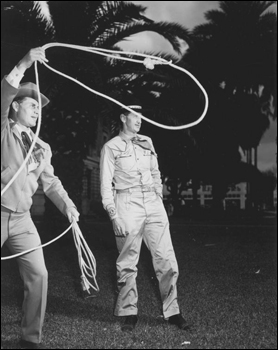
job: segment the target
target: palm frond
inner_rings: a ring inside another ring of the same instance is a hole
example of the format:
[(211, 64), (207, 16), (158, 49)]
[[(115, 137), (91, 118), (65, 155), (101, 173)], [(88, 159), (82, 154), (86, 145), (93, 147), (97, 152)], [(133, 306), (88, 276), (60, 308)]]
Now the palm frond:
[(175, 51), (180, 54), (181, 52), (181, 44), (179, 38), (188, 42), (191, 42), (191, 36), (188, 30), (184, 28), (178, 24), (171, 24), (163, 22), (151, 23), (135, 22), (121, 25), (117, 25), (110, 29), (105, 31), (95, 40), (93, 44), (97, 46), (106, 47), (111, 47), (117, 43), (124, 40), (132, 35), (137, 34), (141, 32), (150, 31), (159, 34), (169, 41)]
[(48, 5), (46, 1), (34, 1), (33, 11), (37, 11), (37, 17), (38, 19), (43, 21), (46, 23), (46, 27), (49, 28), (53, 28), (53, 23), (52, 18), (49, 11)]
[[(133, 3), (121, 1), (105, 1), (97, 8), (96, 13), (94, 19), (91, 23), (91, 36), (92, 40), (93, 40), (103, 33), (104, 30), (110, 30), (116, 25), (121, 25), (127, 23), (131, 23), (135, 21), (141, 21), (144, 23), (153, 22), (145, 17), (141, 13), (147, 9), (145, 7), (133, 4)], [(90, 4), (92, 2), (87, 2), (89, 3), (89, 10), (91, 5)]]
[(278, 2), (274, 1), (220, 1), (219, 3), (220, 9), (225, 13), (230, 15), (228, 16), (246, 16), (251, 15), (257, 17), (261, 16), (265, 11), (269, 9), (269, 7)]
[(217, 24), (224, 24), (227, 18), (226, 13), (218, 10), (210, 10), (205, 13), (205, 19), (208, 21), (213, 22)]

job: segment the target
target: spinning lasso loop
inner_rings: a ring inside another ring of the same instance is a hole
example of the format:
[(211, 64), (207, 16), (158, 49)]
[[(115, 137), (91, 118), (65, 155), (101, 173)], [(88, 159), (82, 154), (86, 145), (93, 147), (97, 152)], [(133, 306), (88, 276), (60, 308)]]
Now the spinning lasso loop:
[[(196, 125), (200, 123), (204, 118), (206, 114), (208, 109), (209, 101), (206, 91), (199, 81), (187, 70), (176, 65), (160, 57), (138, 53), (132, 52), (111, 50), (99, 48), (95, 48), (76, 45), (67, 44), (59, 43), (50, 43), (43, 46), (43, 49), (48, 49), (52, 47), (65, 47), (70, 48), (101, 55), (115, 59), (125, 60), (137, 63), (144, 64), (146, 68), (153, 69), (155, 65), (167, 65), (172, 67), (183, 72), (191, 77), (201, 90), (203, 92), (205, 99), (205, 106), (202, 115), (195, 121), (184, 125), (178, 126), (170, 126), (159, 123), (152, 120), (144, 116), (125, 105), (116, 100), (89, 87), (75, 79), (51, 67), (43, 61), (43, 63), (45, 66), (54, 72), (68, 79), (73, 81), (91, 92), (97, 95), (107, 99), (111, 101), (136, 115), (140, 115), (142, 119), (158, 127), (170, 130), (182, 130)], [(144, 60), (138, 60), (130, 58), (118, 56), (121, 55), (131, 55), (135, 56), (144, 57)]]
[[(52, 47), (65, 47), (79, 50), (101, 55), (115, 59), (119, 59), (144, 64), (149, 69), (154, 69), (154, 65), (167, 65), (179, 70), (190, 76), (199, 87), (205, 96), (205, 105), (203, 113), (196, 121), (180, 126), (168, 126), (154, 121), (140, 114), (116, 100), (89, 87), (75, 79), (51, 67), (44, 62), (43, 63), (47, 68), (64, 77), (71, 80), (93, 93), (109, 100), (115, 103), (136, 115), (140, 115), (142, 119), (156, 126), (170, 130), (182, 130), (199, 124), (204, 118), (208, 109), (208, 96), (205, 90), (198, 80), (188, 71), (162, 58), (150, 55), (131, 52), (110, 50), (106, 49), (87, 47), (76, 45), (57, 43), (51, 43), (41, 47), (45, 50)], [(95, 259), (87, 244), (77, 223), (74, 221), (69, 227), (68, 229), (55, 239), (47, 243), (15, 255), (3, 258), (0, 260), (5, 260), (17, 257), (38, 249), (42, 248), (50, 244), (64, 236), (72, 227), (75, 244), (78, 252), (78, 258), (81, 271), (81, 277), (83, 282), (83, 286), (89, 291), (90, 287), (97, 291), (100, 291), (95, 278), (96, 274), (96, 266)], [(39, 115), (37, 129), (30, 149), (23, 163), (16, 173), (1, 192), (1, 197), (15, 180), (27, 163), (35, 146), (39, 133), (41, 125), (41, 105), (42, 107), (40, 92), (37, 60), (34, 65), (35, 69), (36, 82), (38, 91)], [(136, 60), (132, 58), (122, 57), (119, 55), (129, 55), (142, 57), (146, 58), (143, 60)], [(87, 276), (94, 281), (95, 286), (88, 281)], [(84, 260), (83, 255), (87, 261), (87, 264)]]

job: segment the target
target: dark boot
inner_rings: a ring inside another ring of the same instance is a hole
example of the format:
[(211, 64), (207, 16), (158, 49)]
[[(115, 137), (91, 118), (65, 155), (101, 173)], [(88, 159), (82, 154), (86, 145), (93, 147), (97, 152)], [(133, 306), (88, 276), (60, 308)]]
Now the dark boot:
[(177, 326), (182, 330), (189, 330), (190, 328), (187, 324), (185, 320), (181, 314), (180, 313), (175, 315), (174, 315), (168, 318), (170, 319), (168, 320), (170, 324), (173, 324)]
[(122, 331), (133, 331), (138, 320), (137, 315), (128, 315), (130, 316), (126, 316), (125, 319), (124, 323), (121, 328)]

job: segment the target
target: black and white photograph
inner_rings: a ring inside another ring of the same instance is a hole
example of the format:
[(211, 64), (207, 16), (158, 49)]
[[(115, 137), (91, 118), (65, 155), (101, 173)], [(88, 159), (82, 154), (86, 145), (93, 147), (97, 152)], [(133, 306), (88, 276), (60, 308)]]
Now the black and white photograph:
[(277, 1), (1, 1), (1, 349), (277, 349)]

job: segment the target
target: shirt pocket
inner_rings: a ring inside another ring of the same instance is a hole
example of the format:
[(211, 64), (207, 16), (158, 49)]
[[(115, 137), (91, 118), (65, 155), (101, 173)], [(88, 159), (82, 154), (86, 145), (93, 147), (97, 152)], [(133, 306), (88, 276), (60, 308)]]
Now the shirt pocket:
[(141, 158), (141, 164), (144, 169), (150, 169), (151, 165), (152, 156), (152, 152), (149, 150), (144, 150), (143, 154)]
[(116, 165), (119, 170), (128, 170), (131, 168), (133, 161), (132, 154), (128, 152), (122, 152), (116, 156)]

